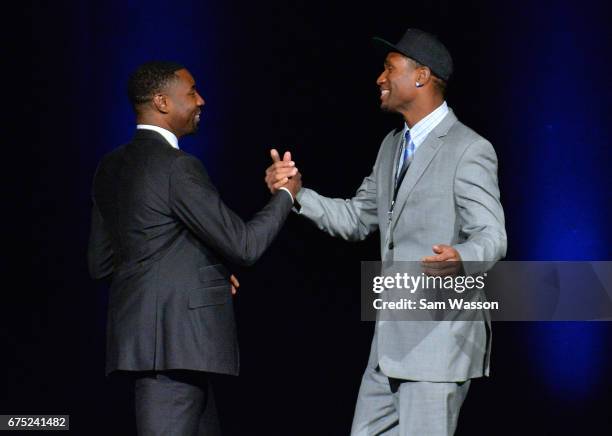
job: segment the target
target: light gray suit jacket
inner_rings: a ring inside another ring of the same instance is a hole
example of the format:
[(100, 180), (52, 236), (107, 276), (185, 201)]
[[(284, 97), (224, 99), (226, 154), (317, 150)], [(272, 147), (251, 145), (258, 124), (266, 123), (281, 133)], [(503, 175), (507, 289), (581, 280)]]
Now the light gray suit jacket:
[[(381, 237), (381, 258), (384, 262), (403, 261), (418, 261), (424, 256), (432, 255), (432, 244), (445, 244), (453, 246), (464, 261), (496, 261), (506, 255), (506, 235), (497, 179), (497, 158), (491, 143), (458, 121), (452, 110), (445, 117), (418, 148), (399, 190), (391, 222), (387, 217), (392, 198), (402, 130), (391, 131), (383, 140), (372, 173), (366, 177), (353, 198), (347, 200), (327, 198), (309, 189), (303, 188), (296, 198), (301, 206), (300, 214), (312, 220), (318, 227), (331, 235), (354, 241), (363, 239), (379, 228)], [(389, 377), (410, 380), (451, 382), (460, 381), (489, 374), (490, 328), (485, 322), (383, 321), (378, 320), (376, 326), (368, 366), (379, 367)]]

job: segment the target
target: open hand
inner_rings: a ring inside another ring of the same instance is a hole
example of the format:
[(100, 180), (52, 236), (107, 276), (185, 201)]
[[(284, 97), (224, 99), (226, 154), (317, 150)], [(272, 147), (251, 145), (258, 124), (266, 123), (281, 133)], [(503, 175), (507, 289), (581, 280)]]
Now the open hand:
[(451, 246), (442, 244), (437, 244), (431, 247), (435, 255), (423, 257), (421, 261), (425, 274), (435, 276), (440, 276), (455, 275), (459, 273), (461, 269), (461, 258), (458, 251)]

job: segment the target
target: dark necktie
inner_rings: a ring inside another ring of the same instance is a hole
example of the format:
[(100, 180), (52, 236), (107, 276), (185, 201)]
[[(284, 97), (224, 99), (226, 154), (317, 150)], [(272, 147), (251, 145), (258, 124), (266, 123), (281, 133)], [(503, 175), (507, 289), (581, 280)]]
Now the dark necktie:
[(395, 189), (395, 193), (397, 196), (397, 192), (402, 182), (408, 168), (412, 160), (415, 150), (415, 145), (410, 135), (410, 131), (408, 129), (405, 134), (404, 141), (402, 145), (402, 152), (400, 155), (400, 159), (398, 163), (398, 170), (396, 174)]

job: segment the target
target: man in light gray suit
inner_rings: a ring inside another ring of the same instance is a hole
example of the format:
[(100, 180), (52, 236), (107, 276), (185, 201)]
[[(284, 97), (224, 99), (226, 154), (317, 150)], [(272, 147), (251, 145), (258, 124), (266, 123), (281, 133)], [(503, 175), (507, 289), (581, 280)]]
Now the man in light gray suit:
[[(346, 200), (328, 198), (306, 188), (298, 194), (299, 214), (311, 220), (324, 232), (349, 240), (362, 240), (378, 229), (381, 236), (381, 258), (384, 262), (403, 261), (420, 261), (433, 268), (441, 262), (494, 261), (504, 257), (506, 249), (506, 235), (497, 179), (497, 157), (491, 144), (459, 121), (444, 99), (445, 88), (453, 67), (449, 52), (433, 35), (410, 28), (396, 45), (375, 37), (376, 42), (386, 50), (384, 70), (377, 80), (382, 109), (402, 114), (405, 121), (403, 128), (392, 131), (384, 138), (371, 174), (365, 178), (354, 197)], [(396, 435), (427, 436), (452, 435), (456, 428), (460, 408), (466, 396), (471, 379), (489, 374), (490, 328), (484, 321), (379, 321), (376, 325), (369, 361), (362, 380), (351, 431), (353, 435)], [(273, 164), (267, 171), (266, 180), (272, 192), (282, 186), (295, 172), (287, 154), (281, 162), (277, 152), (272, 150)]]

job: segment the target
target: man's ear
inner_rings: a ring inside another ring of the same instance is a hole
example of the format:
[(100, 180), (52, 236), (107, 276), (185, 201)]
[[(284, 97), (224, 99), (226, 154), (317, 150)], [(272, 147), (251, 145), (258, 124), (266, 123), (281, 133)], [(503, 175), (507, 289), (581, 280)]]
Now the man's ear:
[(423, 86), (430, 82), (432, 78), (431, 71), (428, 67), (424, 66), (417, 68), (417, 79), (416, 81), (422, 86)]
[(152, 100), (153, 104), (158, 111), (165, 114), (168, 113), (169, 109), (169, 102), (167, 96), (163, 94), (155, 94)]

